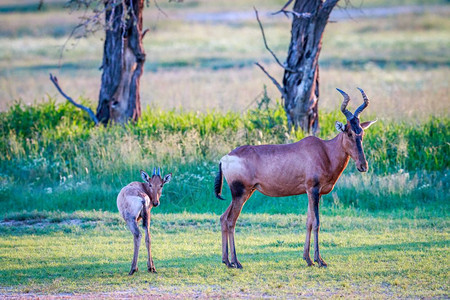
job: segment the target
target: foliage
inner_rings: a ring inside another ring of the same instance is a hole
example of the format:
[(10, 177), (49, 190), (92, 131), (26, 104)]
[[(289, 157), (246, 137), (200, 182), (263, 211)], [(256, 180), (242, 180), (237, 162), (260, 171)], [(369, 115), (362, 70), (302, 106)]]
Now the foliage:
[[(162, 207), (157, 209), (167, 212), (221, 212), (229, 204), (215, 199), (212, 191), (213, 179), (217, 170), (217, 161), (225, 154), (239, 145), (294, 142), (304, 135), (299, 132), (286, 133), (286, 121), (284, 111), (279, 103), (265, 105), (260, 109), (252, 109), (242, 114), (213, 112), (201, 113), (147, 109), (138, 123), (126, 126), (94, 127), (83, 113), (67, 104), (58, 105), (51, 101), (30, 106), (17, 103), (8, 111), (0, 113), (0, 201), (5, 210), (53, 210), (72, 211), (82, 209), (101, 209), (111, 211), (116, 211), (115, 198), (121, 187), (134, 180), (140, 180), (138, 172), (141, 168), (151, 170), (155, 165), (174, 173), (174, 180), (165, 188)], [(450, 150), (448, 118), (431, 118), (420, 124), (397, 123), (380, 121), (367, 130), (364, 142), (366, 155), (370, 166), (369, 174), (359, 174), (351, 161), (332, 194), (324, 198), (325, 204), (338, 207), (353, 207), (372, 210), (389, 210), (401, 207), (414, 209), (426, 203), (442, 211), (448, 208), (448, 197), (445, 192), (449, 187), (448, 175)], [(256, 193), (245, 207), (246, 211), (280, 213), (296, 212), (305, 205), (297, 197), (291, 197), (269, 202), (265, 196)], [(334, 121), (344, 119), (340, 112), (321, 113), (321, 138), (332, 138), (335, 134)], [(228, 189), (224, 187), (225, 195), (229, 198)]]

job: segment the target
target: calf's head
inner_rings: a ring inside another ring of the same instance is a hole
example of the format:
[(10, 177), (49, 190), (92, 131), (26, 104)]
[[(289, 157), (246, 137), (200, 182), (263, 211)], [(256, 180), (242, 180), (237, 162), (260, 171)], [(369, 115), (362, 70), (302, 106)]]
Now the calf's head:
[(147, 186), (147, 191), (149, 195), (151, 204), (153, 207), (157, 207), (160, 203), (159, 199), (162, 193), (163, 185), (171, 181), (172, 173), (168, 174), (161, 178), (161, 169), (156, 170), (156, 168), (154, 168), (151, 178), (145, 171), (141, 170), (141, 175), (142, 179), (146, 182)]
[(359, 119), (359, 115), (369, 104), (369, 100), (362, 89), (358, 88), (363, 96), (364, 102), (361, 106), (356, 109), (354, 115), (346, 108), (351, 98), (346, 93), (339, 89), (336, 89), (344, 96), (344, 100), (341, 106), (341, 110), (346, 117), (347, 121), (347, 125), (337, 121), (335, 125), (337, 130), (343, 133), (343, 147), (347, 154), (355, 161), (358, 171), (365, 172), (368, 170), (368, 164), (366, 160), (362, 143), (364, 135), (364, 130), (365, 130), (378, 120), (360, 123)]

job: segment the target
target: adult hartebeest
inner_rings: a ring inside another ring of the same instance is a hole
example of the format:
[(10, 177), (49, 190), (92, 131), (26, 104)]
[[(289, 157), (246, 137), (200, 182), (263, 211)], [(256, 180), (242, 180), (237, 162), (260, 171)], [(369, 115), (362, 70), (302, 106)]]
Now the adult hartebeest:
[[(318, 238), (319, 232), (319, 202), (321, 195), (327, 194), (331, 192), (336, 182), (347, 165), (350, 157), (355, 161), (357, 169), (361, 172), (367, 172), (368, 166), (362, 144), (364, 130), (376, 121), (360, 123), (358, 116), (368, 106), (369, 101), (363, 90), (358, 88), (362, 94), (364, 102), (353, 114), (346, 108), (350, 100), (349, 96), (344, 92), (337, 89), (345, 98), (340, 108), (347, 120), (346, 125), (336, 121), (335, 127), (340, 132), (334, 139), (325, 141), (313, 136), (307, 137), (293, 144), (273, 145), (261, 145), (257, 146), (247, 145), (236, 148), (220, 160), (218, 174), (215, 180), (215, 193), (218, 198), (223, 199), (221, 193), (224, 175), (230, 187), (232, 198), (231, 204), (220, 218), (222, 233), (222, 260), (228, 267), (243, 268), (237, 258), (234, 236), (236, 222), (244, 204), (256, 190), (268, 196), (276, 197), (296, 195), (307, 193), (308, 197), (308, 208), (306, 226), (306, 236), (303, 257), (309, 266), (314, 265), (310, 257), (310, 242), (311, 230), (314, 230), (314, 261), (318, 263), (319, 267), (326, 267), (327, 265), (320, 255)], [(228, 240), (230, 245), (231, 257), (231, 263), (228, 256)]]
[(160, 167), (157, 172), (155, 167), (151, 178), (144, 170), (140, 171), (142, 179), (146, 182), (133, 182), (122, 188), (117, 198), (117, 204), (120, 215), (122, 216), (134, 237), (134, 254), (129, 275), (133, 275), (138, 270), (137, 263), (141, 238), (142, 236), (137, 223), (142, 219), (145, 232), (145, 239), (148, 255), (147, 267), (149, 272), (156, 272), (151, 254), (151, 250), (150, 246), (151, 240), (149, 228), (150, 226), (150, 212), (152, 207), (157, 207), (160, 203), (160, 198), (164, 184), (168, 183), (171, 179), (172, 173), (167, 174), (162, 179)]

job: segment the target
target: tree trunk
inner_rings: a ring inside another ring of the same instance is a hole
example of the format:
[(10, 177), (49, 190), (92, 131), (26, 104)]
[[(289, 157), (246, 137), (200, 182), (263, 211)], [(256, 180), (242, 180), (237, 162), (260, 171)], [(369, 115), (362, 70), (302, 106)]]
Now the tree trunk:
[(318, 134), (319, 129), (318, 112), (319, 88), (319, 67), (318, 62), (319, 54), (321, 49), (323, 32), (328, 21), (329, 15), (336, 4), (339, 0), (296, 0), (293, 9), (295, 13), (303, 14), (310, 13), (309, 17), (299, 17), (293, 16), (291, 35), (291, 41), (289, 47), (287, 61), (283, 79), (284, 99), (284, 108), (286, 112), (290, 130), (293, 125), (295, 129), (301, 128), (304, 132)]
[(105, 125), (111, 122), (123, 124), (130, 120), (137, 121), (141, 114), (139, 86), (140, 78), (143, 72), (143, 68), (145, 60), (145, 53), (142, 41), (143, 36), (142, 29), (142, 16), (144, 5), (144, 0), (127, 0), (121, 1), (113, 0), (105, 1), (105, 6), (110, 7), (106, 12), (105, 16), (107, 26), (104, 46), (103, 63), (102, 67), (103, 69), (99, 99), (96, 115), (99, 121)]

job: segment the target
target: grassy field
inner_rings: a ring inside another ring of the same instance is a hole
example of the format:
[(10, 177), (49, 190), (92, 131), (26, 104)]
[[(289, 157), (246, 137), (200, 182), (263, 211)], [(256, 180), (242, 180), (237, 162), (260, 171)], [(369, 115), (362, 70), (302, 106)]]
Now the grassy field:
[[(100, 82), (101, 34), (69, 42), (61, 58), (61, 48), (81, 14), (77, 12), (68, 13), (59, 0), (48, 0), (42, 11), (34, 11), (37, 1), (0, 0), (0, 208), (0, 297), (17, 297), (46, 295), (92, 297), (128, 297), (140, 295), (188, 298), (195, 297), (251, 297), (442, 298), (449, 298), (450, 127), (448, 89), (450, 74), (450, 9), (446, 1), (352, 1), (353, 9), (398, 5), (422, 8), (419, 12), (374, 18), (331, 17), (338, 21), (327, 25), (321, 57), (320, 138), (331, 138), (336, 134), (333, 121), (345, 119), (338, 109), (343, 99), (334, 88), (346, 89), (353, 99), (349, 109), (354, 109), (361, 99), (356, 86), (364, 88), (372, 103), (361, 117), (363, 121), (379, 119), (367, 132), (364, 142), (369, 168), (369, 173), (358, 173), (352, 160), (331, 194), (323, 196), (321, 204), (321, 250), (329, 269), (308, 268), (301, 257), (305, 232), (306, 196), (272, 199), (257, 193), (247, 202), (237, 226), (237, 248), (244, 270), (229, 270), (221, 264), (219, 215), (229, 206), (230, 194), (225, 185), (224, 194), (228, 201), (216, 200), (212, 190), (218, 159), (235, 147), (245, 144), (290, 143), (304, 137), (302, 132), (286, 133), (286, 119), (276, 90), (262, 72), (252, 64), (261, 61), (274, 76), (281, 78), (282, 72), (264, 48), (258, 26), (253, 17), (253, 4), (260, 10), (269, 44), (283, 61), (290, 35), (289, 19), (270, 15), (286, 1), (186, 1), (180, 4), (159, 1), (169, 17), (165, 18), (152, 6), (145, 11), (145, 26), (151, 29), (145, 40), (147, 59), (141, 86), (141, 96), (145, 110), (138, 124), (122, 127), (94, 128), (84, 113), (63, 102), (48, 79), (48, 72), (56, 73), (62, 87), (70, 95), (95, 108)], [(161, 166), (164, 172), (174, 172), (173, 181), (164, 188), (160, 207), (154, 209), (152, 221), (153, 253), (158, 274), (144, 273), (145, 251), (140, 250), (140, 271), (133, 278), (128, 276), (132, 253), (132, 237), (117, 214), (116, 196), (122, 186), (140, 179), (139, 169), (151, 170), (155, 166)], [(223, 12), (231, 14), (232, 18), (224, 19)], [(221, 21), (207, 21), (212, 15)]]
[[(300, 254), (303, 243), (306, 203), (306, 196), (281, 198), (276, 201), (257, 193), (247, 202), (237, 227), (237, 244), (244, 270), (229, 270), (220, 263), (220, 235), (218, 218), (230, 202), (215, 199), (212, 190), (218, 158), (237, 144), (287, 142), (301, 138), (301, 132), (285, 135), (286, 121), (281, 107), (247, 111), (245, 117), (235, 113), (209, 113), (169, 112), (148, 110), (137, 124), (127, 127), (93, 128), (84, 115), (67, 104), (47, 103), (29, 107), (18, 105), (0, 117), (1, 176), (0, 203), (5, 210), (0, 221), (0, 254), (2, 258), (0, 273), (0, 294), (13, 296), (36, 295), (81, 295), (85, 297), (146, 295), (174, 297), (261, 297), (270, 296), (293, 297), (447, 297), (449, 293), (448, 278), (449, 233), (448, 229), (449, 195), (449, 171), (448, 118), (433, 118), (416, 126), (407, 123), (381, 122), (368, 131), (365, 143), (371, 170), (368, 174), (357, 174), (352, 161), (332, 194), (322, 197), (322, 255), (330, 264), (327, 270), (306, 267)], [(127, 274), (132, 248), (132, 237), (117, 214), (115, 199), (121, 187), (133, 180), (140, 180), (137, 169), (148, 169), (161, 164), (165, 172), (174, 172), (174, 179), (165, 188), (160, 207), (154, 209), (152, 221), (153, 249), (158, 275), (145, 273), (141, 254), (141, 272), (131, 278)], [(333, 136), (331, 124), (341, 113), (321, 114), (323, 137)], [(231, 199), (225, 186), (225, 198)]]
[[(130, 278), (128, 274), (132, 253), (132, 237), (116, 214), (101, 212), (78, 212), (71, 214), (48, 214), (9, 215), (1, 225), (0, 248), (2, 252), (1, 285), (0, 292), (11, 295), (36, 295), (36, 291), (43, 294), (66, 295), (89, 294), (93, 297), (143, 295), (189, 298), (194, 297), (284, 297), (425, 298), (448, 297), (449, 262), (448, 218), (438, 217), (432, 219), (396, 217), (389, 215), (377, 216), (362, 213), (355, 216), (353, 211), (342, 210), (335, 216), (324, 216), (321, 237), (322, 254), (329, 264), (328, 269), (308, 268), (301, 257), (304, 232), (305, 215), (244, 214), (238, 221), (237, 234), (238, 254), (244, 266), (243, 270), (228, 269), (221, 263), (218, 214), (154, 214), (152, 221), (152, 250), (158, 274), (147, 273), (145, 266), (145, 251), (141, 251), (139, 265), (140, 271)], [(112, 293), (118, 289), (122, 293)]]

